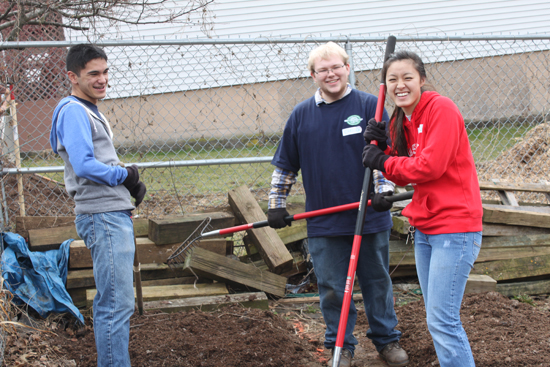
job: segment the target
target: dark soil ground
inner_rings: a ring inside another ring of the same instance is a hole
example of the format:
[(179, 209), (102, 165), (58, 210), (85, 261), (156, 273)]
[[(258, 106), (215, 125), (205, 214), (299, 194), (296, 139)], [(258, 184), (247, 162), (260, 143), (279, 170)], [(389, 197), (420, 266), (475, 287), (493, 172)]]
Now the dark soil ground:
[[(133, 366), (176, 366), (209, 367), (229, 366), (250, 367), (264, 366), (275, 367), (318, 367), (326, 365), (329, 356), (323, 347), (324, 324), (317, 303), (303, 304), (285, 304), (272, 301), (269, 310), (247, 309), (236, 305), (212, 312), (195, 311), (172, 313), (145, 312), (142, 316), (134, 315), (131, 321), (130, 353)], [(506, 298), (496, 292), (465, 295), (462, 311), (462, 320), (470, 341), (477, 367), (502, 366), (550, 366), (550, 299), (545, 297), (536, 299), (526, 297), (519, 300)], [(97, 365), (93, 332), (89, 325), (79, 329), (60, 316), (33, 322), (35, 329), (4, 325), (8, 331), (4, 359), (4, 366), (76, 366), (89, 367)], [(400, 329), (403, 333), (401, 343), (410, 356), (410, 366), (439, 366), (425, 321), (424, 303), (417, 295), (404, 305), (396, 307)], [(360, 311), (355, 333), (360, 342), (354, 361), (354, 366), (386, 366), (378, 357), (376, 351), (365, 335), (368, 325), (364, 312)]]
[[(269, 310), (246, 309), (239, 306), (233, 306), (214, 312), (191, 311), (171, 314), (147, 312), (143, 315), (134, 315), (131, 321), (130, 353), (133, 366), (252, 367), (262, 366), (275, 367), (324, 367), (330, 355), (323, 347), (324, 324), (317, 303), (301, 304), (289, 304), (272, 301)], [(496, 293), (468, 294), (463, 301), (462, 320), (470, 341), (477, 367), (504, 366), (541, 366), (550, 367), (550, 299), (546, 297), (510, 299)], [(9, 316), (0, 320), (4, 333), (0, 333), (0, 348), (4, 349), (4, 366), (84, 367), (96, 365), (95, 343), (89, 312), (86, 327), (75, 328), (74, 321), (55, 314), (44, 320), (29, 319), (26, 311), (14, 317), (9, 304), (0, 298), (0, 314)], [(396, 307), (399, 323), (398, 327), (403, 333), (401, 343), (410, 356), (410, 366), (439, 366), (433, 345), (425, 323), (424, 305), (421, 297), (410, 295)], [(44, 205), (39, 202), (67, 201), (64, 191), (56, 188), (50, 192), (53, 183), (33, 176), (24, 180), (25, 190), (31, 192), (36, 201), (27, 202), (28, 215), (72, 215), (73, 205)], [(375, 348), (365, 336), (368, 325), (363, 309), (359, 307), (360, 311), (355, 333), (359, 341), (354, 360), (354, 366), (380, 367), (385, 365), (377, 356)], [(10, 176), (8, 180), (14, 181), (10, 187), (16, 187), (15, 178)], [(11, 212), (19, 212), (14, 202)]]

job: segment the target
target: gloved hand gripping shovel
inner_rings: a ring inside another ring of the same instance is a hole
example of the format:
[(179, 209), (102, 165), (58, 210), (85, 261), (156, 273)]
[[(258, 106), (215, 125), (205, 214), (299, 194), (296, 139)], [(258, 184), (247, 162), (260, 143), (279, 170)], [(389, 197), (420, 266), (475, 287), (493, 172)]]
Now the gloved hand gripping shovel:
[[(344, 295), (336, 341), (335, 344), (333, 362), (332, 367), (339, 367), (341, 353), (343, 347), (350, 306), (355, 275), (361, 242), (367, 206), (367, 198), (370, 192), (371, 178), (372, 173), (370, 168), (366, 168), (359, 205), (359, 208), (351, 254), (345, 288)], [(378, 101), (374, 119), (378, 122), (382, 121), (386, 90), (385, 81), (382, 76), (379, 92)], [(387, 42), (383, 62), (385, 62), (394, 51), (396, 42), (395, 36), (389, 36)], [(378, 144), (375, 140), (370, 144)]]
[[(168, 257), (167, 262), (169, 266), (173, 267), (179, 264), (183, 264), (190, 250), (198, 244), (201, 239), (214, 236), (222, 236), (251, 229), (264, 227), (268, 226), (268, 220), (246, 224), (218, 230), (211, 230), (210, 222), (211, 218), (207, 217), (203, 221), (183, 243)], [(360, 207), (360, 202), (356, 202), (338, 206), (286, 216), (284, 221), (289, 222), (314, 217), (331, 214), (348, 210), (356, 209)], [(388, 202), (394, 202), (411, 199), (413, 195), (413, 190), (407, 192), (385, 197)], [(367, 200), (366, 205), (371, 205), (371, 200)]]

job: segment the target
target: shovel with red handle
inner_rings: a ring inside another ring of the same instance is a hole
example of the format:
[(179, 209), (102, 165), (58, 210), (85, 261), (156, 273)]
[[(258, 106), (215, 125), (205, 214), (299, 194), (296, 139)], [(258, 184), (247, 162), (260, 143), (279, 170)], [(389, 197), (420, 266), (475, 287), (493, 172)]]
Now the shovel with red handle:
[[(336, 341), (335, 344), (333, 362), (332, 367), (339, 367), (341, 353), (343, 347), (350, 306), (355, 275), (361, 242), (367, 207), (367, 200), (371, 183), (371, 177), (372, 173), (370, 168), (366, 168), (359, 205), (359, 208), (352, 248), (349, 266), (346, 281), (344, 295)], [(378, 101), (374, 119), (378, 122), (382, 120), (385, 98), (386, 86), (382, 76), (382, 78), (379, 90)], [(394, 52), (396, 40), (395, 36), (389, 36), (387, 41), (385, 53), (384, 62), (389, 58), (390, 54)], [(370, 143), (377, 145), (375, 140)]]

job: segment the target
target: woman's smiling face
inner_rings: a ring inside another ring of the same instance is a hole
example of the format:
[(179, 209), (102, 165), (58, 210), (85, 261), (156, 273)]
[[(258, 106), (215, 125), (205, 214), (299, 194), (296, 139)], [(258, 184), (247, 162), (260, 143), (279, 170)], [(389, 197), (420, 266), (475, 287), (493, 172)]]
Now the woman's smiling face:
[(425, 83), (425, 78), (420, 76), (419, 72), (416, 69), (412, 60), (398, 60), (400, 61), (395, 61), (388, 67), (386, 75), (386, 85), (388, 94), (397, 106), (402, 108), (406, 115), (412, 115), (414, 109), (420, 100), (421, 94), (421, 88)]

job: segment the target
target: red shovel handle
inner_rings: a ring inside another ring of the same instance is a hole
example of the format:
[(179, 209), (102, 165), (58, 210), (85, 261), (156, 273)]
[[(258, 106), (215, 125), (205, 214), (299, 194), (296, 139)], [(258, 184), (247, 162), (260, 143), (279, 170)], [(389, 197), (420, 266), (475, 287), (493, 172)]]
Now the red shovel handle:
[[(339, 367), (340, 355), (343, 347), (352, 294), (352, 290), (354, 282), (362, 236), (366, 213), (367, 199), (370, 188), (371, 180), (371, 169), (366, 167), (361, 196), (358, 215), (353, 242), (349, 266), (346, 281), (339, 325), (335, 345), (333, 361), (333, 367)], [(385, 81), (382, 75), (381, 81), (375, 118), (378, 123), (382, 120), (385, 100)], [(389, 36), (387, 41), (385, 55), (383, 61), (385, 62), (394, 51), (396, 42), (395, 36)], [(378, 144), (372, 140), (371, 144)]]

